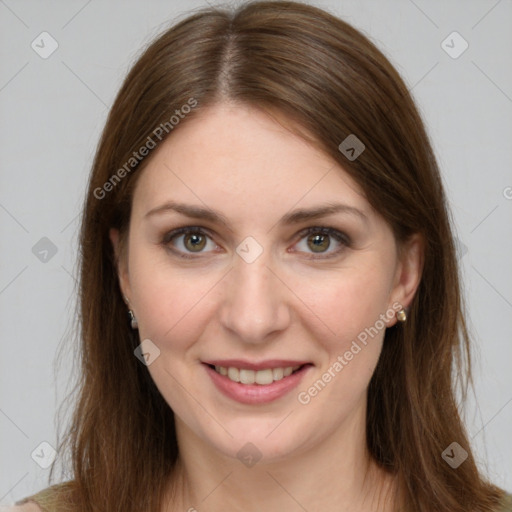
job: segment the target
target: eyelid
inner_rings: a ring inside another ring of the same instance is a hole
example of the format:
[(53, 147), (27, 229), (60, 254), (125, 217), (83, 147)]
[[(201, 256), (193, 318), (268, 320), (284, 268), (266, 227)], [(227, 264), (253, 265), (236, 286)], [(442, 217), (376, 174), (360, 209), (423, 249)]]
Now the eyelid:
[(343, 232), (338, 229), (328, 226), (313, 226), (302, 229), (298, 232), (296, 236), (300, 239), (307, 235), (317, 233), (324, 234), (332, 236), (342, 243), (349, 245), (352, 243), (350, 238), (347, 234)]
[[(330, 236), (336, 239), (342, 246), (339, 250), (326, 253), (303, 253), (308, 254), (307, 259), (325, 259), (337, 256), (345, 247), (350, 247), (352, 243), (350, 237), (345, 233), (335, 228), (328, 226), (310, 226), (299, 231), (294, 237), (296, 240), (294, 246), (307, 236), (313, 234), (322, 234)], [(215, 251), (207, 251), (195, 253), (191, 252), (184, 252), (176, 249), (169, 246), (170, 242), (175, 238), (185, 234), (193, 233), (208, 237), (218, 247), (212, 234), (208, 229), (198, 226), (182, 226), (165, 233), (162, 238), (162, 244), (179, 257), (191, 259), (200, 257)], [(292, 250), (291, 252), (304, 252), (302, 251), (296, 251)]]
[(180, 235), (191, 233), (196, 233), (207, 236), (212, 239), (212, 235), (210, 231), (205, 228), (198, 226), (183, 226), (171, 230), (167, 232), (163, 235), (163, 243), (168, 243), (174, 238)]
[(215, 251), (208, 251), (195, 253), (191, 252), (184, 252), (173, 247), (170, 243), (174, 238), (191, 233), (198, 234), (208, 237), (218, 248), (218, 244), (214, 240), (212, 234), (205, 228), (198, 226), (182, 226), (165, 233), (162, 238), (161, 244), (165, 246), (165, 248), (181, 258), (188, 259), (196, 259)]
[(334, 258), (340, 255), (346, 248), (351, 247), (352, 242), (349, 236), (345, 233), (335, 228), (328, 226), (313, 226), (302, 229), (296, 236), (298, 239), (294, 245), (298, 244), (301, 241), (307, 236), (311, 234), (323, 234), (335, 238), (337, 242), (341, 245), (341, 247), (333, 251), (325, 253), (306, 252), (293, 250), (290, 252), (300, 252), (305, 255), (304, 258), (311, 260), (318, 260)]

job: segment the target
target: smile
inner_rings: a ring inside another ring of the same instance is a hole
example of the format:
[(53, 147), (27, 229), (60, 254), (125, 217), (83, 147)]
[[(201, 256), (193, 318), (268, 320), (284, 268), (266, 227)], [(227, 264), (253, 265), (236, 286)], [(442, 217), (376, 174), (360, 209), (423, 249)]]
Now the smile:
[(203, 366), (215, 387), (224, 396), (237, 402), (251, 405), (262, 404), (274, 401), (288, 394), (299, 385), (305, 374), (314, 367), (312, 363), (297, 361), (268, 361), (256, 364), (238, 360), (203, 362)]
[(289, 366), (287, 367), (269, 368), (261, 370), (241, 369), (233, 367), (216, 366), (214, 367), (215, 371), (221, 375), (226, 376), (232, 381), (244, 384), (250, 384), (267, 385), (280, 380), (298, 370), (302, 366), (298, 365), (293, 367)]

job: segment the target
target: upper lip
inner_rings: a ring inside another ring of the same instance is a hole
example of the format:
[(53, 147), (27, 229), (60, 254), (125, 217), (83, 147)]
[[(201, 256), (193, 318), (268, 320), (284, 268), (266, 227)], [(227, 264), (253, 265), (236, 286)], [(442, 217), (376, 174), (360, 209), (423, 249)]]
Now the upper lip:
[(213, 360), (203, 361), (204, 364), (229, 368), (230, 367), (241, 369), (246, 369), (255, 371), (272, 368), (282, 368), (300, 366), (307, 364), (311, 364), (310, 361), (289, 360), (279, 359), (265, 360), (257, 362), (240, 359), (221, 359), (217, 360)]

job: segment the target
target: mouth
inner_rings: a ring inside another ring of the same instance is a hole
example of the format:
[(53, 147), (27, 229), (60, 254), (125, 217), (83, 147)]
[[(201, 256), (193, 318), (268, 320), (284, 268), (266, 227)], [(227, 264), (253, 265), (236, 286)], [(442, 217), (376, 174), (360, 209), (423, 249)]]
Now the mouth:
[(203, 365), (216, 388), (227, 397), (238, 402), (246, 404), (261, 404), (270, 402), (282, 397), (298, 386), (303, 377), (314, 365), (308, 362), (294, 361), (269, 361), (257, 364), (239, 360), (231, 360), (229, 361), (214, 361), (204, 362)]
[(281, 367), (269, 368), (257, 370), (233, 367), (234, 366), (207, 365), (219, 374), (226, 377), (230, 380), (245, 385), (268, 385), (281, 380), (300, 370), (300, 369), (306, 365), (300, 365)]

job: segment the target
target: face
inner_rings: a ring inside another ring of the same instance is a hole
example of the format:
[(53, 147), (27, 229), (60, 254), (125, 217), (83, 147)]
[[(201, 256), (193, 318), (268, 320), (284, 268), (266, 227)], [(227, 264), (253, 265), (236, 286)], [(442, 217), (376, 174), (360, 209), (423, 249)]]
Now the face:
[[(195, 436), (213, 450), (232, 457), (249, 441), (255, 445), (266, 461), (274, 461), (311, 449), (331, 436), (348, 429), (363, 429), (367, 388), (381, 351), (385, 329), (396, 323), (395, 312), (411, 302), (419, 277), (419, 242), (412, 241), (399, 252), (390, 227), (369, 205), (360, 188), (338, 164), (262, 112), (248, 107), (222, 104), (209, 108), (178, 128), (157, 150), (140, 177), (135, 190), (128, 239), (118, 267), (121, 286), (138, 320), (140, 337), (150, 354), (149, 373), (176, 416), (178, 436)], [(118, 252), (118, 233), (113, 230), (110, 236)]]

